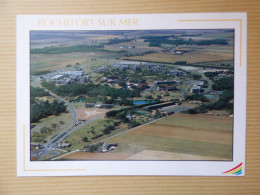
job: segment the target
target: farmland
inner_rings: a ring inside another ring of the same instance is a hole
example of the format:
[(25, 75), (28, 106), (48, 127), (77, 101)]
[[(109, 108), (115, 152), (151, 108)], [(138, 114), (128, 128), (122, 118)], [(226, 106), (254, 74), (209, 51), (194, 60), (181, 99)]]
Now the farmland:
[(120, 147), (113, 151), (109, 152), (110, 156), (106, 153), (91, 153), (77, 152), (61, 158), (63, 159), (69, 159), (88, 160), (88, 155), (90, 155), (89, 159), (94, 159), (92, 158), (107, 160), (111, 158), (111, 156), (118, 157), (114, 160), (160, 160), (164, 159), (171, 160), (217, 160), (232, 160), (232, 118), (220, 116), (213, 116), (197, 115), (194, 117), (189, 115), (178, 114), (165, 118), (161, 119), (147, 125), (136, 128), (118, 136), (116, 136), (106, 140), (105, 142), (118, 143)]
[(233, 54), (221, 52), (222, 53), (211, 52), (203, 51), (205, 52), (199, 51), (193, 51), (187, 53), (183, 55), (173, 55), (169, 54), (159, 53), (148, 54), (143, 56), (123, 57), (122, 59), (129, 60), (143, 61), (156, 62), (175, 63), (179, 61), (187, 61), (187, 63), (191, 64), (206, 63), (210, 64), (208, 63), (219, 61), (227, 61), (233, 59)]

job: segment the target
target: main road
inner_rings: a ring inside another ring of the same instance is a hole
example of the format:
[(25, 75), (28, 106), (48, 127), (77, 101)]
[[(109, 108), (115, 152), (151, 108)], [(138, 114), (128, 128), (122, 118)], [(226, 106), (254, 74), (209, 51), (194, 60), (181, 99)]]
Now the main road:
[[(70, 136), (71, 132), (72, 133), (79, 128), (95, 120), (102, 118), (104, 118), (104, 116), (100, 116), (91, 120), (89, 120), (85, 122), (74, 127), (76, 120), (76, 113), (74, 109), (69, 102), (65, 100), (53, 93), (48, 90), (51, 96), (55, 97), (56, 99), (65, 103), (71, 111), (73, 115), (73, 119), (71, 123), (67, 126), (67, 128), (57, 135), (52, 138), (51, 139), (49, 142), (44, 144), (43, 147), (45, 147), (41, 149), (32, 153), (32, 156), (38, 156), (40, 160), (44, 158), (44, 156), (49, 155), (52, 150), (55, 155), (59, 154), (58, 153), (57, 148), (58, 143)], [(44, 88), (38, 84), (37, 81), (40, 77), (41, 76), (37, 76), (33, 78), (33, 82), (35, 86), (39, 88)]]
[[(72, 128), (76, 121), (76, 113), (74, 109), (70, 104), (70, 103), (53, 93), (48, 90), (49, 94), (54, 97), (58, 100), (65, 103), (71, 111), (73, 115), (73, 119), (71, 123), (69, 125), (64, 131), (57, 135), (52, 138), (48, 143), (44, 144), (44, 146), (48, 146), (49, 145), (55, 140), (63, 134), (70, 130)], [(41, 76), (37, 76), (33, 78), (33, 82), (35, 86), (39, 88), (44, 88), (38, 84), (37, 81), (40, 77)]]

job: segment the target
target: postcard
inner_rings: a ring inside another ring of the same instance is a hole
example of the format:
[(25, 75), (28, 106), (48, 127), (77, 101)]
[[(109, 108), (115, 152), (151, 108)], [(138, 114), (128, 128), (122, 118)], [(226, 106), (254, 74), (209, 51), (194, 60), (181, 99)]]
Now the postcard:
[(17, 15), (17, 176), (65, 176), (132, 175), (191, 176), (245, 176), (246, 97), (247, 41), (247, 13), (198, 13), (194, 14), (145, 14), (111, 15)]

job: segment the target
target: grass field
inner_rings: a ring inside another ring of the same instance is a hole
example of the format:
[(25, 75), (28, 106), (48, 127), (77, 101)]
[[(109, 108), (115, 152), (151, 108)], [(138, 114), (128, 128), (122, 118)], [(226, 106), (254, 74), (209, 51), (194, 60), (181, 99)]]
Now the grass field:
[(72, 121), (72, 114), (70, 110), (68, 113), (63, 113), (57, 116), (50, 116), (46, 118), (41, 119), (40, 121), (36, 123), (32, 123), (31, 125), (36, 125), (35, 127), (31, 129), (31, 136), (34, 132), (38, 132), (39, 133), (41, 128), (46, 127), (44, 126), (51, 127), (52, 124), (57, 124), (57, 128), (54, 130), (52, 134), (48, 134), (45, 140), (48, 141), (54, 136), (62, 132)]
[[(115, 150), (104, 154), (102, 153), (81, 153), (79, 152), (70, 154), (67, 156), (61, 158), (63, 159), (71, 159), (86, 160), (95, 158), (104, 160), (108, 159), (119, 160), (194, 160), (232, 160), (232, 142), (233, 138), (232, 125), (232, 118), (221, 116), (208, 116), (200, 114), (198, 115), (175, 114), (168, 117), (161, 119), (149, 124), (139, 127), (105, 140), (104, 142), (113, 143), (118, 143), (119, 147)], [(149, 151), (153, 151), (150, 154)]]
[(143, 56), (124, 57), (121, 59), (130, 60), (150, 61), (158, 62), (173, 63), (180, 61), (188, 61), (186, 62), (190, 64), (203, 63), (201, 62), (206, 63), (218, 61), (223, 61), (232, 60), (233, 58), (233, 54), (231, 53), (222, 53), (208, 52), (196, 51), (192, 51), (194, 52), (190, 52), (183, 54), (185, 55), (175, 55), (167, 53), (159, 53), (147, 54)]
[[(78, 129), (71, 134), (72, 135), (63, 141), (68, 141), (71, 145), (71, 147), (64, 149), (67, 150), (73, 150), (78, 149), (90, 144), (89, 142), (83, 142), (82, 139), (84, 137), (88, 137), (90, 142), (94, 136), (100, 135), (98, 134), (103, 134), (102, 130), (107, 126), (110, 125), (112, 125), (116, 120), (102, 118), (94, 121)], [(95, 141), (99, 140), (97, 139), (93, 140)]]
[[(41, 71), (48, 71), (48, 70), (52, 71), (56, 69), (63, 68), (64, 68), (68, 65), (75, 65), (76, 63), (80, 63), (80, 65), (83, 69), (95, 67), (96, 68), (101, 66), (105, 66), (109, 65), (115, 61), (115, 58), (119, 58), (123, 56), (123, 54), (121, 53), (96, 52), (71, 52), (73, 53), (52, 54), (31, 54), (31, 73), (33, 74), (34, 72)], [(91, 61), (91, 59), (96, 59), (96, 61)]]

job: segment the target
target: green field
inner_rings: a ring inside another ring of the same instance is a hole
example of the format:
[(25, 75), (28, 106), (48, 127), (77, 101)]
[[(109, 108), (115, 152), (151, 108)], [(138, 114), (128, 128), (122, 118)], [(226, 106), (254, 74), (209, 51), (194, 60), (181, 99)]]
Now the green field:
[[(92, 138), (98, 135), (103, 135), (103, 134), (102, 130), (107, 126), (112, 125), (113, 123), (117, 121), (118, 120), (106, 119), (102, 118), (94, 121), (80, 128), (75, 131), (66, 139), (63, 141), (68, 141), (71, 145), (71, 147), (65, 149), (68, 150), (73, 150), (81, 148), (87, 145), (89, 145), (93, 142), (95, 142), (99, 139), (93, 139), (92, 141)], [(82, 141), (82, 138), (87, 136), (89, 141), (87, 142)], [(106, 137), (104, 136), (102, 136), (102, 139)]]
[[(52, 124), (57, 124), (57, 126), (54, 131), (50, 134), (45, 135), (47, 136), (45, 140), (48, 142), (54, 136), (62, 132), (72, 121), (72, 114), (70, 110), (68, 113), (63, 113), (57, 116), (52, 116), (45, 118), (41, 119), (40, 121), (36, 123), (32, 123), (31, 125), (36, 125), (35, 127), (31, 129), (31, 137), (35, 131), (35, 133), (40, 133), (40, 130), (44, 127), (50, 127), (51, 129)], [(62, 121), (64, 122), (61, 122)]]
[(112, 153), (118, 153), (118, 152), (134, 154), (138, 153), (144, 150), (152, 150), (170, 152), (189, 154), (204, 156), (209, 156), (223, 158), (232, 159), (232, 145), (219, 144), (203, 142), (180, 139), (168, 138), (155, 136), (143, 135), (139, 135), (131, 133), (127, 133), (110, 139), (105, 141), (111, 143), (119, 143), (119, 147)]

